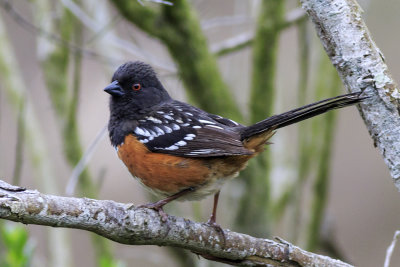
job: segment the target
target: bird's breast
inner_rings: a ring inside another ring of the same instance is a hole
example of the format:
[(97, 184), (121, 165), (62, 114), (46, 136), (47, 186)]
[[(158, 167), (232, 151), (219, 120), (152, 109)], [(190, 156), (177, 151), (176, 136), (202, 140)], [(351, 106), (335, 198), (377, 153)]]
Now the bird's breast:
[(179, 200), (188, 200), (201, 199), (220, 190), (225, 181), (236, 176), (240, 170), (244, 168), (250, 156), (213, 157), (207, 158), (190, 158), (180, 157), (162, 153), (155, 153), (148, 150), (145, 145), (138, 141), (136, 137), (132, 135), (128, 135), (122, 144), (117, 147), (118, 155), (127, 167), (131, 174), (140, 181), (140, 183), (158, 195), (165, 197), (179, 192), (190, 187), (196, 189)]

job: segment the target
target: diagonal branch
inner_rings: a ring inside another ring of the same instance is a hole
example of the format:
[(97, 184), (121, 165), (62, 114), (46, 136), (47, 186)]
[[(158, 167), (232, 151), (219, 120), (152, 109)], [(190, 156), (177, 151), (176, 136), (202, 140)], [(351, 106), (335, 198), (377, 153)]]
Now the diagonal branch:
[[(222, 56), (249, 46), (253, 43), (254, 37), (254, 32), (246, 32), (225, 40), (219, 43), (213, 44), (210, 49), (214, 54), (218, 56)], [(279, 28), (282, 30), (291, 26), (297, 24), (305, 19), (306, 15), (303, 9), (297, 8), (286, 14), (285, 20), (280, 24)]]
[(397, 85), (391, 76), (382, 54), (372, 39), (368, 29), (361, 17), (362, 10), (355, 0), (333, 0), (329, 1), (311, 0), (301, 0), (303, 7), (309, 15), (315, 25), (318, 34), (326, 51), (347, 89), (352, 92), (366, 90), (371, 97), (360, 105), (360, 111), (363, 118), (376, 147), (380, 150), (392, 176), (396, 187), (400, 191), (400, 121), (399, 117), (400, 107), (400, 93)]
[(226, 241), (221, 240), (221, 235), (215, 232), (214, 228), (202, 223), (193, 222), (183, 218), (170, 216), (164, 224), (157, 212), (149, 209), (138, 209), (129, 204), (118, 203), (113, 201), (82, 198), (63, 197), (43, 194), (35, 190), (27, 190), (23, 188), (11, 185), (0, 180), (0, 218), (28, 224), (33, 224), (49, 226), (80, 229), (90, 231), (120, 243), (134, 245), (153, 245), (177, 247), (187, 249), (208, 259), (228, 263), (233, 265), (254, 266), (352, 266), (343, 262), (305, 251), (280, 239), (276, 242), (271, 240), (255, 238), (247, 235), (225, 230)]

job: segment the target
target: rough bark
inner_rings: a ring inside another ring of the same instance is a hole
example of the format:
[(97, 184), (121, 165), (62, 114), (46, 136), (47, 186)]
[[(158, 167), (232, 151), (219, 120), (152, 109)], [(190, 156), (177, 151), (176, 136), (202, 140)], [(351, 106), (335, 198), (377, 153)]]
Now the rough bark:
[(349, 91), (353, 92), (364, 90), (371, 97), (360, 105), (360, 111), (363, 118), (376, 147), (380, 150), (393, 178), (396, 187), (400, 191), (400, 121), (399, 117), (400, 107), (400, 93), (397, 85), (390, 75), (382, 53), (374, 42), (361, 16), (362, 11), (356, 0), (301, 0), (303, 7), (311, 18), (316, 27), (317, 33), (329, 57), (339, 73), (343, 83)]
[(120, 243), (134, 245), (148, 245), (171, 246), (187, 249), (208, 259), (235, 265), (250, 266), (352, 266), (343, 262), (305, 251), (279, 238), (277, 242), (270, 240), (256, 238), (224, 229), (225, 239), (214, 228), (202, 223), (193, 222), (187, 219), (169, 216), (166, 222), (162, 222), (158, 213), (149, 209), (136, 208), (130, 204), (117, 203), (113, 201), (66, 197), (42, 194), (35, 190), (27, 190), (23, 188), (11, 185), (0, 180), (0, 218), (28, 224), (32, 224), (79, 229), (90, 231)]

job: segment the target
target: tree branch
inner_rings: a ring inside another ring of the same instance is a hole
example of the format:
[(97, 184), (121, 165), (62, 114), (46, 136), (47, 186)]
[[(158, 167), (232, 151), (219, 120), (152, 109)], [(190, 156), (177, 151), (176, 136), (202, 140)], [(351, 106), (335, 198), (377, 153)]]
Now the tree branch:
[[(219, 43), (213, 44), (210, 49), (214, 54), (218, 56), (222, 56), (239, 50), (246, 47), (250, 46), (253, 42), (254, 38), (254, 32), (246, 32), (233, 37), (223, 41)], [(297, 8), (291, 11), (292, 12), (287, 13), (285, 21), (280, 24), (279, 28), (282, 30), (296, 24), (300, 22), (306, 18), (305, 12), (301, 8)]]
[(371, 97), (362, 103), (360, 111), (363, 118), (376, 147), (380, 150), (389, 169), (397, 189), (400, 190), (400, 121), (399, 117), (400, 109), (400, 93), (397, 85), (390, 75), (382, 54), (372, 39), (367, 27), (361, 17), (361, 9), (355, 0), (334, 0), (330, 1), (310, 0), (301, 0), (303, 7), (307, 12), (315, 25), (318, 34), (326, 51), (347, 89), (352, 92), (365, 90)]
[(82, 198), (63, 197), (43, 194), (35, 190), (27, 190), (18, 186), (14, 186), (0, 180), (0, 218), (23, 223), (49, 226), (80, 229), (90, 231), (120, 243), (134, 245), (153, 245), (177, 247), (187, 249), (208, 259), (228, 263), (234, 265), (255, 266), (352, 266), (343, 262), (305, 251), (278, 238), (278, 242), (270, 240), (256, 238), (224, 229), (226, 240), (222, 240), (220, 235), (216, 233), (214, 228), (202, 223), (193, 222), (183, 218), (168, 216), (168, 220), (164, 224), (157, 212), (149, 209), (139, 209), (129, 204), (118, 203), (113, 201)]

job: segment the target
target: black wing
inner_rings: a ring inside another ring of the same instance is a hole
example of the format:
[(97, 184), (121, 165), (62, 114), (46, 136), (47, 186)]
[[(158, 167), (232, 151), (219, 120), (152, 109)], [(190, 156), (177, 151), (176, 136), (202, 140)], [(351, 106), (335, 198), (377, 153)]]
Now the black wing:
[(243, 126), (231, 120), (221, 117), (217, 115), (209, 114), (197, 108), (181, 102), (173, 101), (162, 106), (150, 113), (142, 119), (138, 120), (138, 124), (133, 131), (134, 135), (151, 151), (179, 156), (192, 157), (200, 157), (238, 155), (249, 155), (253, 153), (245, 148), (240, 140), (239, 129), (243, 128)]

